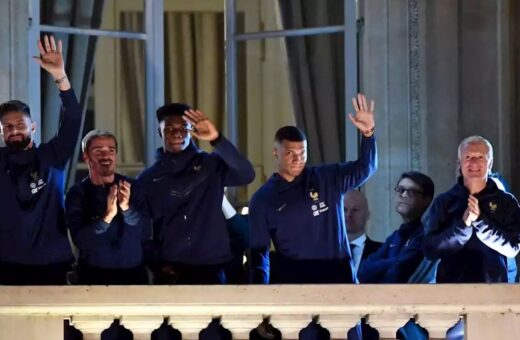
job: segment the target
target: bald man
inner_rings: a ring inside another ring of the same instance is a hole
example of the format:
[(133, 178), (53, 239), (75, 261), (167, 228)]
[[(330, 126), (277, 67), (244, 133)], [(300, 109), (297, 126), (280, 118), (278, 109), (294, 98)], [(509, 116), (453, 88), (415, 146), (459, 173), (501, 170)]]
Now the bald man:
[(361, 192), (357, 190), (353, 190), (346, 193), (344, 201), (344, 213), (347, 230), (348, 239), (350, 244), (355, 272), (358, 270), (360, 262), (365, 259), (371, 254), (378, 250), (382, 243), (371, 240), (366, 234), (366, 224), (370, 216), (370, 212), (368, 207), (368, 203), (365, 195)]

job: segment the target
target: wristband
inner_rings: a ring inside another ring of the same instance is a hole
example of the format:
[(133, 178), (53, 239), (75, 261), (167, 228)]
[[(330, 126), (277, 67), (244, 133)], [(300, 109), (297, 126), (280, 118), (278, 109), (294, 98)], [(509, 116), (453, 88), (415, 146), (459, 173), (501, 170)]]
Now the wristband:
[(67, 76), (66, 75), (61, 78), (57, 79), (54, 80), (55, 84), (59, 84), (63, 81), (67, 79)]

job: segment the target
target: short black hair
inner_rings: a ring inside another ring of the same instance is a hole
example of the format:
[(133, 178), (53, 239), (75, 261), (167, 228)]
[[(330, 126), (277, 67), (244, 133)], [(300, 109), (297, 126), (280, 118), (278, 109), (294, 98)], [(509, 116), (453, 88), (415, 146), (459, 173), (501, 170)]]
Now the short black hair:
[(23, 102), (18, 100), (11, 100), (0, 104), (0, 118), (1, 118), (6, 114), (10, 112), (20, 112), (24, 114), (26, 116), (30, 118), (31, 117), (30, 110), (29, 106)]
[(162, 106), (157, 109), (156, 114), (159, 123), (165, 120), (166, 117), (173, 116), (183, 116), (185, 111), (190, 110), (193, 108), (188, 105), (183, 103), (171, 103)]
[(420, 186), (423, 191), (423, 194), (428, 197), (433, 198), (434, 196), (434, 183), (430, 177), (420, 172), (414, 171), (410, 171), (402, 173), (397, 183), (399, 183), (402, 179), (407, 178), (411, 180), (416, 184)]
[(275, 135), (275, 141), (279, 143), (280, 143), (284, 140), (290, 141), (293, 142), (302, 142), (307, 140), (305, 135), (304, 132), (299, 129), (295, 126), (285, 126), (279, 129), (278, 129)]

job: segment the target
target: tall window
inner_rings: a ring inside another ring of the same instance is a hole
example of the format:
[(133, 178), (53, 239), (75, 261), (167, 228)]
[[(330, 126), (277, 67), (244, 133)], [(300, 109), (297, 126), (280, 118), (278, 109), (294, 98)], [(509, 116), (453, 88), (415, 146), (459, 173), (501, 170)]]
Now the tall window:
[[(355, 0), (297, 1), (259, 0), (173, 0), (163, 1), (141, 0), (97, 0), (53, 1), (31, 0), (32, 18), (31, 39), (36, 39), (42, 33), (52, 33), (64, 41), (67, 70), (85, 112), (83, 134), (94, 127), (113, 131), (120, 141), (119, 172), (134, 176), (153, 161), (155, 149), (161, 144), (156, 132), (155, 109), (166, 102), (185, 102), (204, 111), (217, 126), (254, 164), (258, 177), (253, 184), (235, 193), (235, 200), (246, 201), (274, 170), (271, 152), (274, 133), (281, 125), (296, 124), (308, 132), (311, 162), (338, 161), (357, 150), (357, 134), (355, 130), (345, 131), (345, 103), (357, 90), (357, 70), (355, 28)], [(41, 111), (42, 141), (50, 139), (57, 129), (59, 100), (51, 80), (31, 64), (31, 106)], [(78, 151), (70, 167), (69, 185), (83, 177), (87, 171)], [(203, 149), (212, 150), (208, 144), (202, 144)]]

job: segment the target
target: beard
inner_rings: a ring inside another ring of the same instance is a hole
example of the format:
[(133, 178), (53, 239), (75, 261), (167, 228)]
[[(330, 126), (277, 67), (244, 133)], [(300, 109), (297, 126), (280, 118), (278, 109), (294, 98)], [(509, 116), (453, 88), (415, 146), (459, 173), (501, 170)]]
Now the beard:
[(28, 147), (32, 140), (30, 136), (24, 136), (22, 140), (18, 141), (12, 141), (6, 140), (5, 143), (7, 148), (14, 151), (22, 151), (26, 149)]

